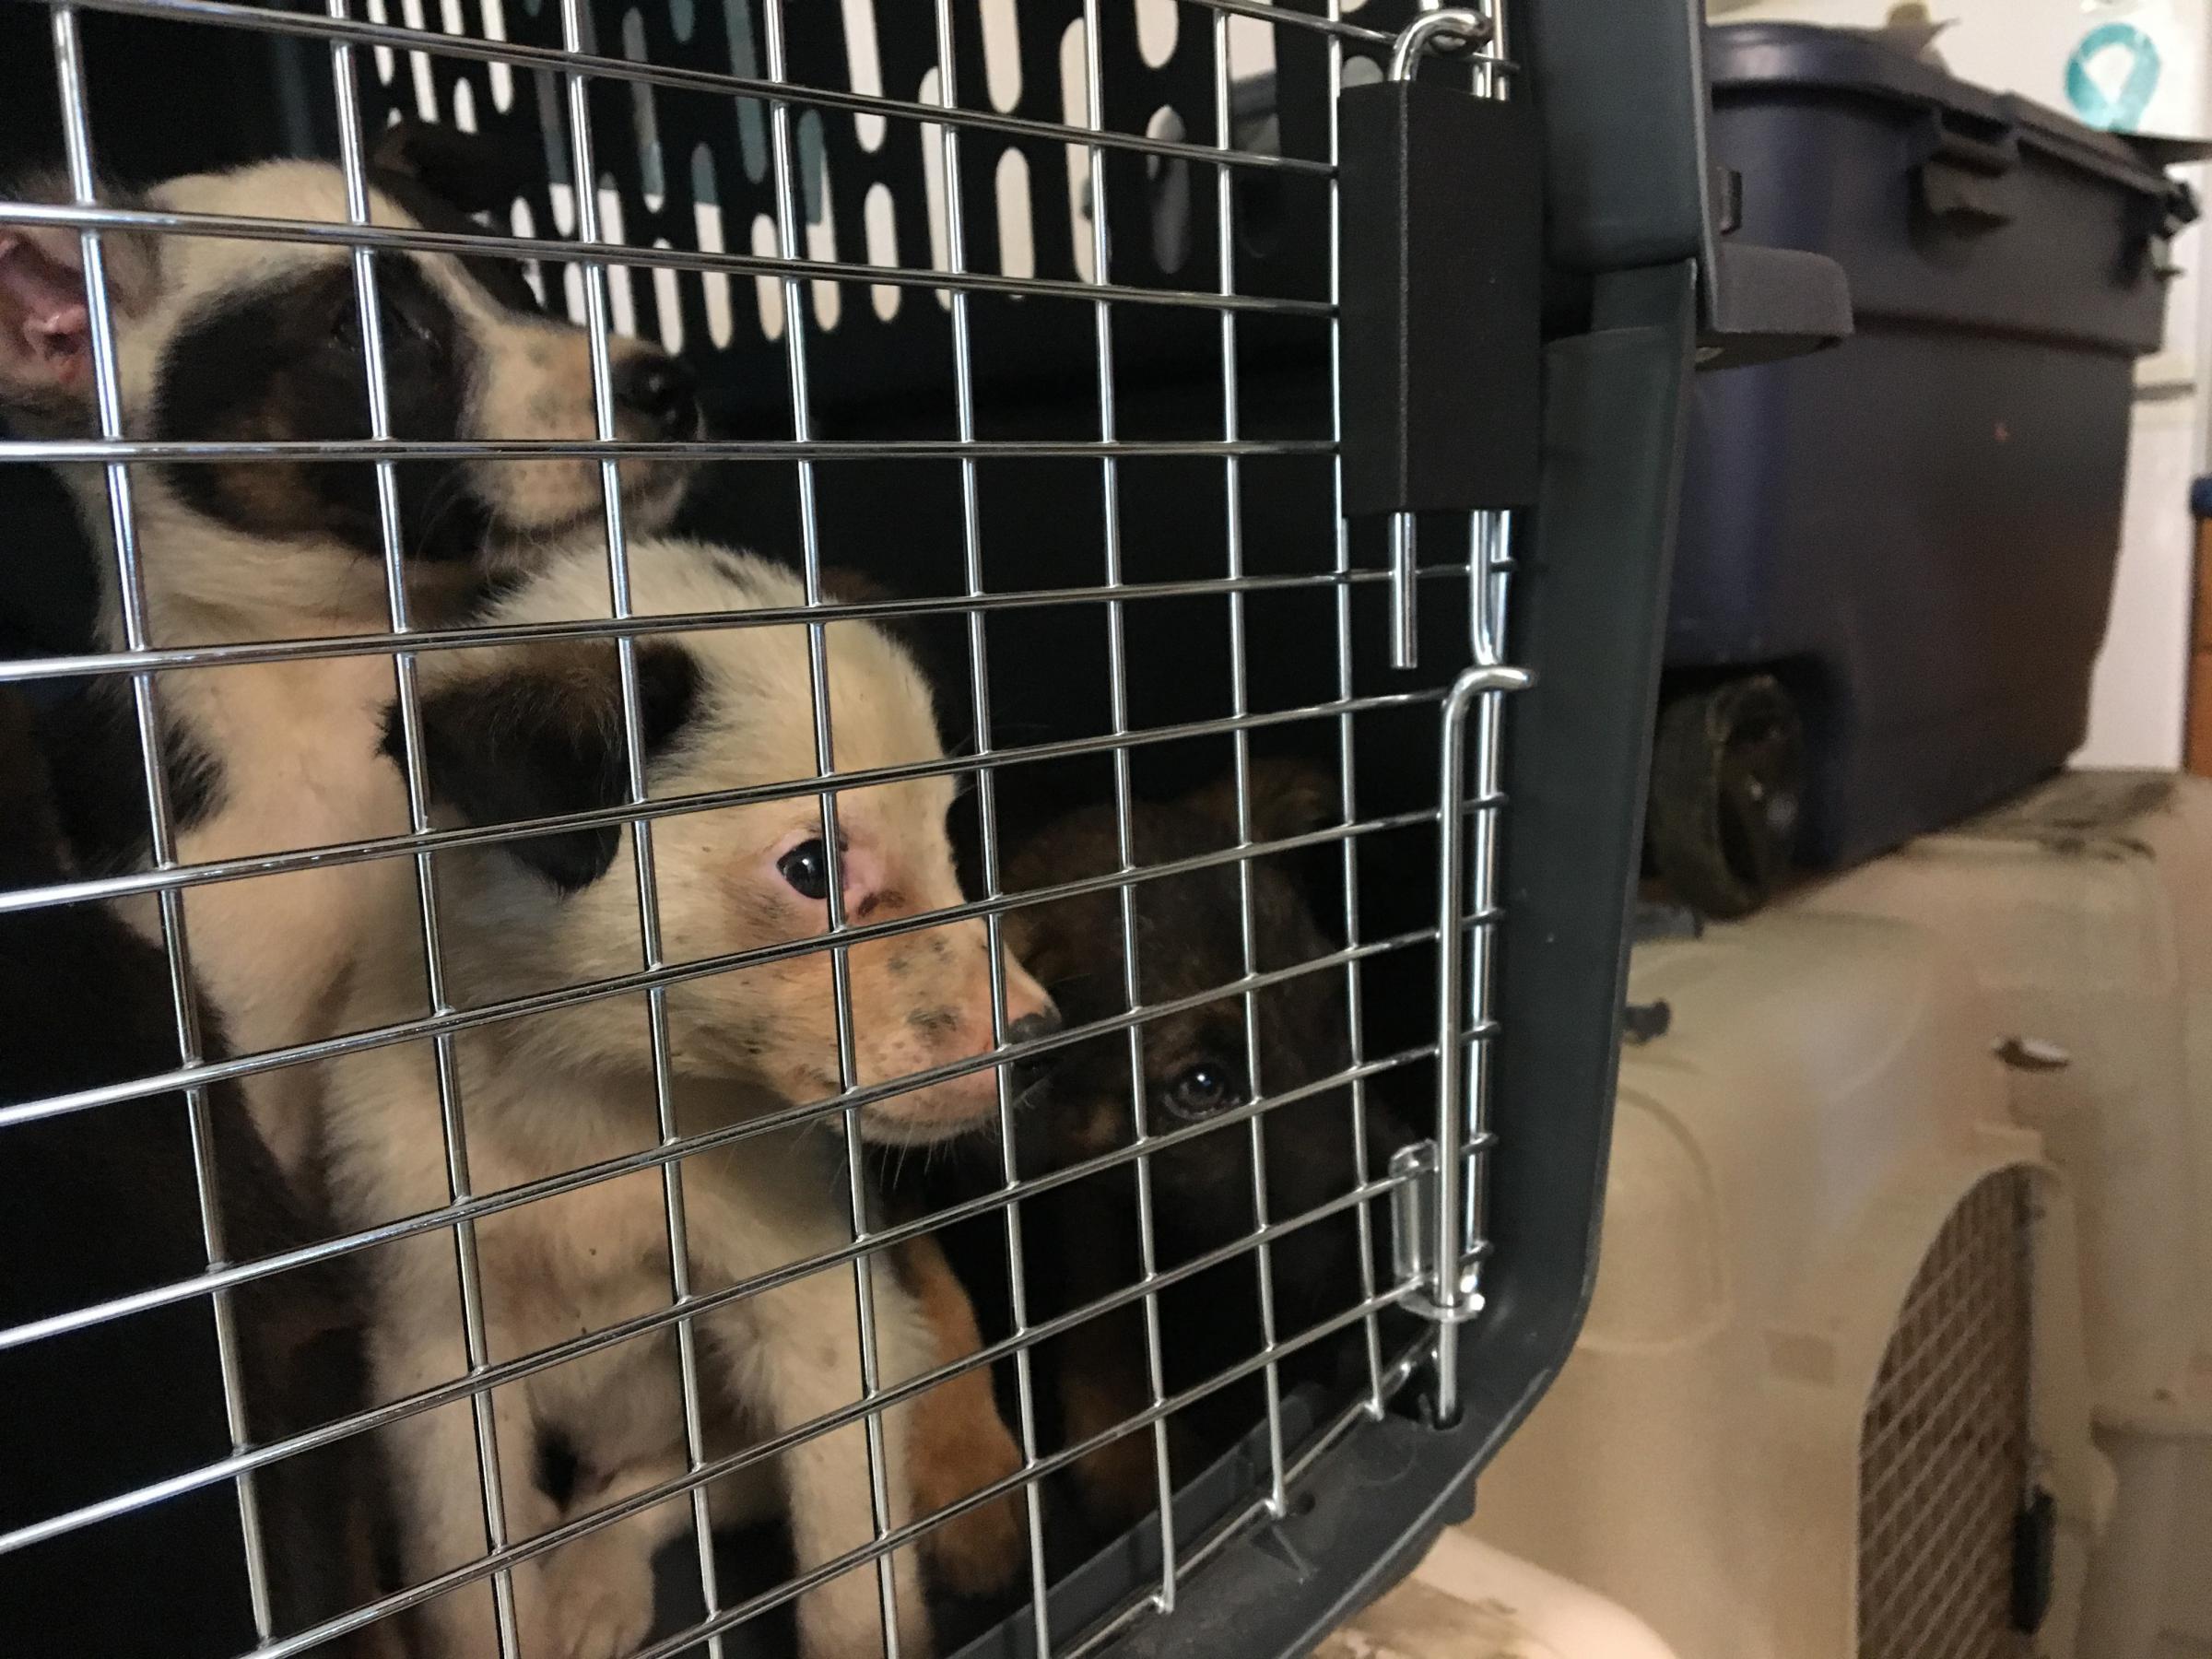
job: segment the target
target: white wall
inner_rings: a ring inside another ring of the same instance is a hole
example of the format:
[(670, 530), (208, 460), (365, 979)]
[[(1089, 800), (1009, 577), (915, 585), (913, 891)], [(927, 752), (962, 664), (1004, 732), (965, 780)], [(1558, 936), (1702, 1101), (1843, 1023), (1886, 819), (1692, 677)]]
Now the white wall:
[[(2191, 230), (2176, 243), (2176, 258), (2187, 273), (2172, 289), (2166, 349), (2140, 368), (2123, 542), (2110, 630), (2094, 678), (2089, 735), (2077, 760), (2084, 764), (2171, 766), (2180, 761), (2187, 677), (2188, 625), (2194, 536), (2185, 498), (2192, 478), (2206, 468), (2208, 414), (2206, 380), (2208, 288), (2194, 270), (2206, 254), (2201, 231)], [(2163, 65), (2160, 83), (2140, 125), (2147, 131), (2191, 135), (2212, 131), (2206, 91), (2212, 0), (1931, 0), (1935, 17), (1955, 20), (1938, 44), (1954, 73), (2065, 109), (2065, 61), (2088, 31), (2107, 21), (2131, 21), (2159, 44)], [(1879, 25), (1889, 0), (1713, 0), (1709, 8), (1716, 20), (1786, 20), (1863, 27)]]
[[(2146, 131), (2193, 133), (2199, 130), (2206, 0), (1926, 0), (1935, 18), (1949, 24), (1938, 46), (1952, 69), (1967, 78), (2065, 109), (2065, 73), (2067, 57), (2086, 34), (2106, 21), (2132, 22), (2160, 43), (2164, 66), (2159, 88), (2139, 126)], [(1750, 4), (1707, 1), (1713, 20), (1783, 20), (1856, 27), (1880, 26), (1891, 0), (1751, 0)]]
[(2182, 755), (2189, 647), (2189, 611), (2194, 531), (2187, 512), (2187, 491), (2201, 466), (2203, 412), (2194, 401), (2139, 404), (2133, 433), (2123, 545), (2106, 641), (2092, 681), (2089, 729), (2077, 764), (2174, 767)]

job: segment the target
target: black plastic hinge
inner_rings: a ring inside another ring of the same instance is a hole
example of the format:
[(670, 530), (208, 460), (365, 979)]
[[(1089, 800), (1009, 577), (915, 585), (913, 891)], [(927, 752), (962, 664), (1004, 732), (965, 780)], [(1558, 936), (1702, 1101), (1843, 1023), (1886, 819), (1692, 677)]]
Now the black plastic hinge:
[(1538, 127), (1532, 103), (1487, 98), (1437, 80), (1385, 80), (1346, 89), (1341, 100), (1343, 442), (1344, 506), (1347, 516), (1525, 507), (1537, 497), (1540, 416), (1542, 216)]

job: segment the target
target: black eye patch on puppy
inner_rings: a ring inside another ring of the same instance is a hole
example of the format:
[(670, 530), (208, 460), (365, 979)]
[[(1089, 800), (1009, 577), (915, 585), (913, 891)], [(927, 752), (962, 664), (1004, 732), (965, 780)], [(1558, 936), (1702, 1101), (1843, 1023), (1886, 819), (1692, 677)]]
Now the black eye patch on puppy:
[[(168, 340), (157, 373), (153, 435), (171, 442), (359, 440), (369, 433), (369, 408), (355, 288), (348, 266), (324, 264), (206, 298)], [(261, 536), (330, 535), (371, 557), (380, 547), (381, 523), (373, 474), (359, 462), (289, 459), (164, 462), (164, 472), (181, 500), (199, 513), (245, 534)], [(441, 441), (459, 437), (475, 348), (440, 289), (414, 255), (390, 254), (379, 262), (377, 280), (391, 429), (396, 438)], [(399, 472), (403, 544), (411, 558), (471, 558), (482, 541), (485, 513), (453, 461), (404, 463)]]
[[(628, 798), (618, 652), (612, 641), (588, 641), (537, 650), (477, 679), (463, 679), (426, 693), (419, 705), (426, 794), (456, 809), (473, 826), (488, 827), (617, 806)], [(649, 760), (671, 748), (697, 710), (700, 671), (691, 653), (669, 640), (640, 641), (636, 651), (643, 746)], [(619, 829), (608, 824), (525, 837), (501, 847), (564, 895), (580, 890), (606, 874), (618, 848)], [(400, 712), (395, 704), (387, 713), (382, 751), (404, 765)]]

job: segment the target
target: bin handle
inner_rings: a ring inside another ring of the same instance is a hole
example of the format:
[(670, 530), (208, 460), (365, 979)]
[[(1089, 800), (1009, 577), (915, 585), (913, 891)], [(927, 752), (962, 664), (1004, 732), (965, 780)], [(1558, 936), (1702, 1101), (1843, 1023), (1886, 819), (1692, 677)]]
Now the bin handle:
[(1978, 121), (1951, 111), (1936, 110), (1929, 112), (1926, 134), (1923, 141), (1923, 161), (1942, 160), (1994, 179), (2010, 173), (2019, 165), (2020, 152), (2018, 127), (2009, 122)]
[(1972, 123), (1951, 111), (1931, 111), (1917, 147), (1921, 153), (1916, 171), (1921, 205), (1936, 218), (1959, 230), (1984, 230), (2010, 224), (2017, 215), (2008, 179), (2020, 163), (2018, 128), (2008, 123)]

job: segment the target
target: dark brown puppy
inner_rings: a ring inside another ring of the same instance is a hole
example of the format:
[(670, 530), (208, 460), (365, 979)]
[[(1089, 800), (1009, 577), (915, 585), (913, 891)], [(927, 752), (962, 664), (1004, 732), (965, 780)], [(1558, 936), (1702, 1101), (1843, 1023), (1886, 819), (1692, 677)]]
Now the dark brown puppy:
[[(1219, 1122), (1150, 1158), (1157, 1268), (1166, 1272), (1247, 1238), (1258, 1224), (1249, 1103), (1281, 1097), (1341, 1073), (1349, 1061), (1344, 971), (1335, 967), (1292, 976), (1251, 996), (1221, 995), (1144, 1021), (1141, 1048), (1147, 1127), (1159, 1135)], [(1032, 1323), (1055, 1317), (1136, 1285), (1142, 1275), (1136, 1166), (1125, 1162), (1024, 1202), (1024, 1233)], [(1203, 997), (1244, 975), (1239, 865), (1228, 862), (1135, 884), (1136, 1004), (1149, 1006)], [(1025, 1176), (1059, 1169), (1133, 1145), (1135, 1129), (1129, 1039), (1121, 1030), (1057, 1051), (1026, 1090), (1019, 1156)], [(1108, 890), (1013, 912), (1007, 942), (1053, 994), (1071, 1028), (1127, 1012), (1120, 896)], [(1357, 1185), (1356, 1135), (1365, 1135), (1379, 1171), (1394, 1136), (1380, 1121), (1356, 1124), (1349, 1088), (1337, 1087), (1264, 1111), (1266, 1218), (1278, 1223), (1315, 1209)], [(1080, 1324), (1042, 1355), (1060, 1408), (1059, 1444), (1075, 1446), (1124, 1428), (1153, 1402), (1142, 1303), (1131, 1302)], [(1248, 1251), (1176, 1283), (1159, 1296), (1165, 1393), (1173, 1397), (1247, 1363), (1265, 1347), (1257, 1259)], [(1277, 1339), (1288, 1342), (1361, 1297), (1357, 1223), (1348, 1210), (1291, 1231), (1271, 1247)], [(1253, 967), (1264, 973), (1325, 958), (1331, 950), (1285, 857), (1251, 863)], [(1235, 844), (1235, 794), (1225, 782), (1172, 804), (1142, 804), (1134, 810), (1135, 861), (1142, 867), (1192, 859)], [(1026, 843), (1009, 863), (1006, 888), (1017, 894), (1118, 868), (1113, 812), (1096, 806), (1068, 816)], [(1150, 1509), (1158, 1494), (1152, 1435), (1124, 1429), (1079, 1461), (1077, 1488), (1092, 1521), (1117, 1527)], [(1255, 842), (1282, 840), (1339, 821), (1333, 783), (1303, 765), (1261, 761), (1252, 767), (1251, 833)], [(1213, 1391), (1171, 1418), (1171, 1453), (1179, 1481), (1233, 1441), (1264, 1412), (1257, 1373)], [(1285, 1364), (1285, 1384), (1335, 1373), (1357, 1330), (1302, 1348)]]

